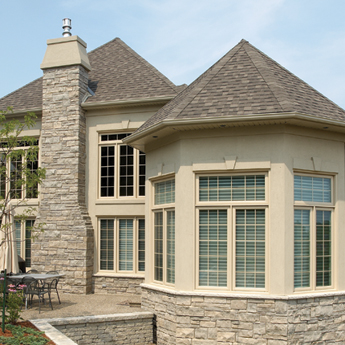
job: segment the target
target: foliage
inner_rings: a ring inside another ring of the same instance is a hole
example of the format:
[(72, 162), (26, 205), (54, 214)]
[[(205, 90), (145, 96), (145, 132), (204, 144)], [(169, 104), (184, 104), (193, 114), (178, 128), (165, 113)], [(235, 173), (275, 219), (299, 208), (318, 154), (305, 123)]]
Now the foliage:
[[(45, 169), (38, 166), (38, 139), (33, 137), (23, 135), (25, 130), (32, 128), (35, 124), (36, 115), (33, 113), (28, 113), (21, 119), (14, 117), (11, 107), (4, 111), (0, 111), (0, 220), (3, 220), (3, 216), (7, 214), (14, 215), (16, 208), (20, 207), (21, 211), (16, 214), (16, 220), (24, 221), (29, 217), (35, 215), (35, 208), (28, 206), (27, 203), (28, 199), (37, 198), (38, 194), (38, 186), (45, 177)], [(11, 222), (2, 222), (0, 229), (1, 233), (0, 246), (8, 241), (9, 233), (13, 228)], [(43, 228), (43, 224), (35, 224), (31, 229), (31, 238), (35, 238)]]
[(30, 328), (26, 327), (17, 326), (9, 324), (5, 327), (12, 332), (13, 337), (8, 337), (0, 336), (0, 340), (1, 344), (22, 345), (42, 345), (46, 344), (49, 340), (43, 337), (44, 332), (40, 332)]
[[(8, 293), (5, 302), (5, 322), (8, 323), (15, 324), (19, 319), (23, 319), (20, 316), (21, 309), (24, 304), (24, 293), (23, 289), (27, 286), (23, 285), (16, 286), (10, 284), (7, 289)], [(3, 302), (3, 293), (1, 293), (0, 298), (0, 306)], [(3, 278), (0, 278), (1, 282), (3, 283)], [(0, 290), (3, 290), (3, 285), (2, 285)]]

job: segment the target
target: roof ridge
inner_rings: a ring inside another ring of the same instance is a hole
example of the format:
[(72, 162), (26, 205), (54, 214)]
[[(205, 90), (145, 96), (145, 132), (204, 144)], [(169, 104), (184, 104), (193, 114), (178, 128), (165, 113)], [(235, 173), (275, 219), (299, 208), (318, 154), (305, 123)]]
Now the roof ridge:
[[(234, 57), (241, 47), (246, 41), (242, 40), (239, 43), (228, 52), (219, 59), (209, 68), (202, 74), (191, 84), (184, 90), (181, 92), (187, 92), (187, 96), (185, 97), (188, 97), (188, 89), (191, 88), (191, 94), (196, 85), (198, 87), (201, 89), (199, 91), (195, 93), (193, 97), (191, 97), (189, 102), (182, 107), (175, 107), (178, 113), (181, 113), (189, 104), (202, 90), (221, 70), (226, 64), (230, 59)], [(207, 79), (207, 75), (211, 73), (213, 71), (214, 67), (219, 67), (218, 71), (214, 74), (213, 73), (211, 78)], [(204, 79), (204, 84), (203, 82)]]
[[(252, 45), (248, 42), (246, 43), (248, 44), (243, 45), (243, 47), (248, 57), (249, 57), (258, 73), (259, 73), (265, 82), (267, 86), (283, 111), (290, 111), (293, 109), (286, 109), (282, 105), (279, 95), (278, 96), (272, 86), (273, 82), (274, 83), (276, 88), (277, 86), (283, 94), (284, 93), (288, 99), (288, 96), (284, 88), (281, 88), (279, 83), (275, 84), (275, 79), (271, 72), (271, 71), (267, 65), (266, 61), (264, 59), (261, 55), (257, 55), (260, 53), (257, 48)], [(258, 65), (254, 60), (255, 58), (259, 58), (261, 60), (257, 62), (263, 66), (258, 66)], [(251, 48), (250, 52), (247, 47)]]
[[(210, 67), (195, 80), (183, 90), (172, 100), (159, 110), (149, 119), (142, 125), (138, 128), (136, 132), (140, 132), (149, 127), (155, 123), (168, 118), (177, 117), (190, 103), (192, 99), (194, 99), (204, 87), (206, 85), (212, 80), (214, 76), (218, 74), (221, 69), (238, 51), (242, 45), (247, 41), (241, 40), (238, 44), (229, 51), (219, 59)], [(219, 66), (218, 72), (209, 79), (207, 79), (208, 75), (213, 71), (215, 66)], [(194, 91), (195, 88), (200, 88), (200, 91)], [(205, 79), (205, 83), (202, 83), (203, 79)], [(221, 61), (221, 66), (218, 65)], [(187, 100), (189, 96), (190, 100)]]
[(113, 42), (114, 41), (119, 40), (121, 41), (119, 37), (115, 37), (115, 38), (105, 43), (100, 46), (99, 46), (88, 52), (86, 53), (88, 54), (92, 53), (101, 48)]
[(161, 79), (175, 92), (180, 92), (177, 90), (177, 86), (151, 64), (137, 53), (123, 41), (119, 38), (117, 38), (119, 43), (123, 46), (122, 47), (132, 54), (133, 56), (147, 67)]
[(204, 83), (200, 82), (200, 90), (196, 93), (194, 95), (190, 100), (179, 112), (180, 113), (188, 106), (191, 101), (197, 97), (197, 96), (202, 90), (207, 85), (211, 82), (213, 78), (217, 76), (227, 63), (230, 60), (236, 55), (241, 48), (247, 41), (246, 41), (242, 39), (239, 43), (228, 52), (224, 55), (216, 62), (206, 71), (200, 76), (202, 76), (208, 74), (212, 71), (215, 66), (220, 68), (208, 79), (202, 78), (205, 82)]

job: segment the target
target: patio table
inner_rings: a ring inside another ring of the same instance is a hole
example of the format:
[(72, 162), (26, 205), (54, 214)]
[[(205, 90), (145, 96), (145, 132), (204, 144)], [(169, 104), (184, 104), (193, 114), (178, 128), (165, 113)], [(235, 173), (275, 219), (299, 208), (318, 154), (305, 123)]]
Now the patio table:
[[(66, 275), (64, 274), (51, 274), (33, 273), (30, 273), (26, 274), (14, 275), (7, 277), (13, 281), (17, 280), (20, 281), (24, 278), (27, 277), (29, 277), (42, 282), (42, 284), (44, 284), (44, 280), (50, 279), (51, 280), (58, 278), (64, 277)], [(61, 303), (60, 300), (58, 292), (56, 287), (55, 287), (57, 295), (59, 299), (59, 303)], [(25, 309), (27, 309), (27, 299), (26, 297), (25, 305)], [(50, 303), (52, 307), (51, 301), (49, 296)]]
[(37, 280), (43, 281), (47, 279), (51, 279), (64, 277), (66, 275), (62, 274), (45, 274), (39, 273), (41, 274), (35, 273), (31, 273), (33, 274), (24, 274), (8, 276), (11, 280), (21, 280), (25, 277), (31, 277)]

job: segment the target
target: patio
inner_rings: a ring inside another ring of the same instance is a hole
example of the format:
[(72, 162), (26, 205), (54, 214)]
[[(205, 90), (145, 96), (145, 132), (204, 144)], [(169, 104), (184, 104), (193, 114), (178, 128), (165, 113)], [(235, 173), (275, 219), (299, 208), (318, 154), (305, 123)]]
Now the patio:
[(47, 300), (45, 305), (41, 303), (41, 311), (39, 314), (38, 305), (38, 299), (34, 298), (32, 305), (26, 310), (23, 308), (21, 316), (24, 320), (43, 319), (50, 318), (60, 318), (80, 316), (102, 315), (122, 313), (129, 313), (142, 311), (139, 304), (141, 300), (140, 296), (136, 295), (122, 294), (110, 295), (112, 294), (93, 294), (85, 295), (67, 294), (59, 291), (60, 294), (61, 304), (58, 303), (57, 295), (53, 293), (51, 297), (52, 299), (53, 309), (52, 311), (49, 304)]

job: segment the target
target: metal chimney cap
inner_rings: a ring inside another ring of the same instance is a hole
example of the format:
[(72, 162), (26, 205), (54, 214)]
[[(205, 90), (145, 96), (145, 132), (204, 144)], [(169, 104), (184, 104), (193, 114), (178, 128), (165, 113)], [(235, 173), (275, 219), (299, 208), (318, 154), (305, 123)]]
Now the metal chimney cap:
[(72, 35), (70, 31), (72, 27), (71, 26), (71, 19), (67, 18), (64, 18), (63, 20), (63, 24), (62, 28), (64, 29), (63, 34), (62, 32), (63, 37), (70, 37)]

